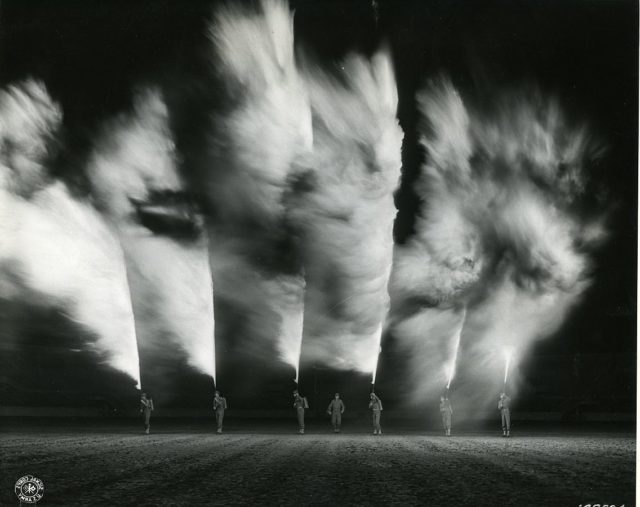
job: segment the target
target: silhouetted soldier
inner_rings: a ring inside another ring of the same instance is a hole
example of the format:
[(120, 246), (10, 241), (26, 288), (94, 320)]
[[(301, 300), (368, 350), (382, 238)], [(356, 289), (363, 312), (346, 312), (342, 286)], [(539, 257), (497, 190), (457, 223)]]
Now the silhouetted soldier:
[(151, 413), (154, 409), (153, 401), (151, 396), (147, 396), (147, 394), (143, 392), (141, 395), (140, 406), (140, 412), (143, 416), (145, 427), (145, 433), (149, 435), (150, 427), (150, 419)]
[(305, 414), (304, 411), (308, 406), (307, 400), (299, 394), (297, 390), (294, 390), (293, 394), (294, 398), (294, 403), (293, 405), (297, 412), (297, 417), (299, 428), (299, 433), (304, 434), (305, 425), (304, 424), (304, 418)]
[(341, 416), (345, 410), (345, 406), (343, 402), (340, 398), (339, 393), (336, 393), (334, 399), (330, 403), (328, 407), (327, 411), (331, 416), (331, 421), (334, 429), (334, 433), (339, 433), (341, 426)]
[(381, 399), (372, 392), (370, 395), (370, 399), (369, 408), (372, 409), (373, 419), (374, 435), (381, 435), (382, 433), (380, 422), (381, 411), (383, 410), (382, 405)]
[(451, 424), (453, 409), (450, 400), (444, 396), (440, 396), (440, 410), (442, 421), (446, 436), (450, 436), (451, 432)]
[(510, 437), (510, 405), (511, 399), (505, 394), (507, 393), (501, 392), (498, 404), (498, 408), (501, 413), (501, 418), (503, 434), (503, 437)]
[(223, 422), (224, 418), (224, 413), (227, 408), (227, 403), (225, 398), (221, 396), (219, 391), (216, 390), (213, 402), (213, 409), (215, 413), (216, 420), (217, 426), (217, 433), (222, 433)]

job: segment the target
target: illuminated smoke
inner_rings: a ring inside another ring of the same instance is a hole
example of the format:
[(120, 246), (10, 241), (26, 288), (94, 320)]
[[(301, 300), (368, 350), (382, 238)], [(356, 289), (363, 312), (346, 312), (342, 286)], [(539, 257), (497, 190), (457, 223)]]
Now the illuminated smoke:
[[(0, 298), (29, 299), (30, 303), (60, 308), (73, 320), (89, 331), (87, 349), (96, 353), (102, 361), (130, 376), (139, 387), (140, 375), (133, 314), (122, 250), (118, 241), (98, 212), (87, 202), (74, 198), (64, 184), (51, 178), (45, 165), (49, 147), (60, 126), (62, 114), (57, 104), (52, 101), (43, 85), (34, 81), (27, 81), (0, 91), (0, 138), (4, 147), (0, 160), (0, 262), (3, 271), (16, 281), (13, 287), (6, 283), (0, 286)], [(33, 292), (42, 296), (34, 301)]]
[(375, 375), (384, 323), (389, 303), (387, 286), (392, 264), (393, 246), (392, 229), (396, 211), (392, 197), (399, 180), (402, 133), (396, 120), (397, 92), (391, 61), (386, 51), (380, 51), (369, 60), (353, 54), (343, 62), (341, 76), (333, 76), (306, 60), (305, 78), (309, 91), (313, 115), (313, 150), (306, 155), (295, 176), (296, 190), (287, 202), (291, 224), (300, 235), (300, 247), (307, 280), (303, 361), (318, 362), (340, 369), (351, 369)]
[[(345, 60), (342, 76), (331, 76), (305, 57), (299, 67), (294, 58), (293, 19), (286, 2), (263, 1), (256, 10), (228, 6), (218, 11), (209, 30), (215, 49), (214, 69), (225, 83), (229, 106), (217, 115), (209, 166), (217, 169), (199, 176), (208, 190), (209, 205), (215, 210), (214, 237), (224, 239), (224, 267), (242, 267), (231, 272), (214, 266), (214, 275), (226, 281), (217, 285), (217, 298), (242, 308), (251, 337), (246, 348), (265, 350), (256, 344), (273, 338), (280, 358), (297, 368), (300, 355), (300, 325), (304, 325), (303, 362), (319, 362), (337, 368), (354, 369), (374, 375), (388, 301), (387, 286), (392, 260), (392, 226), (396, 211), (392, 194), (399, 181), (401, 133), (396, 120), (397, 91), (388, 53), (381, 51), (370, 60), (354, 55)], [(304, 305), (282, 291), (292, 280), (295, 287), (301, 287), (305, 279)], [(283, 236), (289, 239), (288, 259), (282, 259)], [(249, 286), (249, 297), (242, 297), (244, 289)]]
[(312, 145), (311, 114), (306, 90), (296, 68), (293, 41), (293, 18), (285, 1), (264, 0), (256, 11), (229, 5), (218, 10), (209, 30), (210, 37), (214, 46), (216, 71), (223, 79), (229, 94), (230, 111), (216, 117), (215, 135), (211, 144), (223, 153), (215, 153), (221, 159), (215, 169), (202, 175), (202, 182), (208, 186), (213, 207), (228, 220), (235, 221), (242, 219), (255, 220), (264, 227), (272, 227), (279, 224), (284, 212), (283, 197), (294, 160)]
[(156, 369), (176, 357), (176, 351), (181, 351), (189, 365), (216, 380), (214, 336), (213, 293), (208, 240), (202, 217), (185, 197), (184, 186), (177, 169), (178, 161), (168, 125), (168, 112), (159, 92), (148, 90), (137, 97), (134, 112), (107, 125), (89, 163), (87, 171), (96, 197), (101, 207), (114, 225), (124, 249), (134, 309), (139, 346), (144, 365), (146, 356)]
[(392, 289), (396, 334), (411, 353), (416, 385), (411, 397), (415, 403), (438, 393), (438, 381), (428, 370), (451, 342), (459, 322), (451, 318), (455, 307), (467, 305), (466, 322), (458, 353), (456, 399), (466, 399), (468, 408), (485, 406), (502, 386), (503, 350), (513, 350), (509, 363), (512, 370), (535, 341), (555, 333), (589, 284), (589, 252), (603, 239), (602, 217), (587, 217), (578, 212), (586, 191), (584, 167), (595, 154), (585, 128), (570, 126), (556, 102), (536, 92), (505, 94), (491, 112), (471, 110), (449, 81), (444, 79), (429, 85), (417, 98), (424, 120), (422, 126), (426, 159), (417, 188), (423, 202), (414, 237), (396, 249)]
[(268, 361), (271, 354), (292, 366), (298, 375), (304, 313), (304, 278), (301, 266), (292, 252), (295, 248), (288, 239), (285, 199), (295, 161), (312, 145), (311, 115), (306, 88), (298, 73), (294, 59), (293, 18), (286, 2), (265, 0), (253, 9), (230, 4), (218, 9), (209, 27), (209, 36), (212, 43), (212, 65), (226, 92), (224, 110), (215, 112), (211, 120), (206, 159), (194, 178), (211, 213), (210, 234), (216, 244), (212, 262), (216, 284), (216, 301), (242, 316), (241, 322), (232, 330), (235, 346), (240, 346), (243, 353)]

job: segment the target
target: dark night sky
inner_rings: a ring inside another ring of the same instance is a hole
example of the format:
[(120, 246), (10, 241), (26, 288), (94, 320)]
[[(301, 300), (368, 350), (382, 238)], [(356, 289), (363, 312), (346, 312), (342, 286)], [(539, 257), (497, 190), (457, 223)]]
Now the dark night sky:
[[(605, 189), (613, 206), (610, 222), (611, 237), (597, 255), (595, 282), (583, 303), (556, 336), (539, 345), (528, 367), (533, 374), (544, 367), (544, 357), (579, 353), (635, 356), (637, 206), (638, 6), (634, 1), (601, 0), (389, 1), (378, 0), (375, 11), (370, 1), (321, 0), (294, 0), (297, 41), (331, 66), (352, 49), (370, 53), (384, 40), (390, 45), (395, 62), (400, 98), (399, 117), (404, 133), (402, 184), (395, 197), (399, 212), (395, 229), (396, 241), (403, 242), (412, 232), (413, 218), (420, 204), (412, 189), (423, 154), (417, 146), (415, 93), (428, 78), (446, 71), (468, 100), (480, 106), (502, 88), (532, 83), (557, 96), (573, 120), (587, 121), (608, 152), (591, 170), (594, 187)], [(53, 96), (63, 104), (66, 131), (55, 169), (82, 192), (81, 167), (100, 122), (119, 112), (129, 110), (132, 89), (144, 83), (161, 83), (167, 90), (170, 105), (176, 108), (175, 132), (187, 165), (190, 161), (189, 152), (203, 118), (198, 104), (189, 100), (200, 92), (210, 72), (205, 26), (213, 7), (212, 2), (165, 0), (137, 2), (59, 1), (3, 1), (0, 8), (0, 81), (4, 84), (29, 75), (43, 79)], [(218, 335), (218, 355), (225, 358), (218, 371), (234, 385), (229, 395), (248, 404), (262, 393), (259, 381), (243, 383), (230, 372), (251, 362)], [(63, 392), (69, 372), (82, 370), (78, 358), (62, 358), (55, 368), (43, 362), (42, 375), (15, 371), (17, 382), (28, 382), (34, 389), (55, 371), (67, 370), (52, 381)], [(393, 387), (394, 372), (402, 369), (402, 359), (394, 355), (392, 336), (380, 371), (382, 381)], [(43, 324), (32, 339), (41, 341), (46, 331), (63, 318), (54, 312), (37, 316)], [(289, 374), (266, 368), (261, 379), (280, 379), (287, 389)], [(616, 385), (635, 386), (632, 371)], [(204, 380), (190, 377), (182, 385), (201, 386)], [(327, 374), (328, 391), (338, 381)], [(99, 393), (100, 382), (90, 388)]]

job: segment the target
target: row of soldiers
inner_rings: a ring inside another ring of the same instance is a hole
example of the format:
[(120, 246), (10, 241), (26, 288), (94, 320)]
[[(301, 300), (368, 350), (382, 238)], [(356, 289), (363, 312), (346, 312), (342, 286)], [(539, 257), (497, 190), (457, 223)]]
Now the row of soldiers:
[[(335, 393), (334, 399), (330, 403), (326, 411), (330, 415), (334, 433), (340, 433), (341, 427), (342, 415), (345, 411), (345, 405), (339, 393)], [(509, 437), (511, 428), (510, 413), (511, 398), (502, 391), (498, 401), (498, 409), (501, 415), (503, 437)], [(293, 395), (294, 400), (293, 406), (296, 410), (299, 434), (304, 434), (305, 426), (305, 409), (310, 408), (307, 399), (300, 394), (298, 390), (294, 390)], [(373, 435), (381, 435), (382, 431), (380, 423), (382, 409), (382, 401), (373, 391), (370, 395), (369, 409), (372, 411)], [(440, 411), (445, 435), (450, 437), (451, 431), (453, 408), (451, 402), (444, 394), (440, 399)], [(216, 417), (217, 433), (222, 433), (224, 414), (228, 407), (226, 398), (222, 397), (219, 391), (215, 391), (213, 403), (213, 409)], [(142, 392), (140, 404), (140, 412), (143, 417), (145, 428), (145, 433), (149, 434), (151, 413), (154, 409), (153, 399)]]
[[(345, 405), (341, 398), (339, 393), (335, 393), (334, 398), (330, 403), (326, 411), (330, 415), (334, 433), (339, 433), (341, 430), (341, 425), (342, 415), (345, 410)], [(370, 395), (369, 409), (372, 409), (373, 431), (373, 435), (382, 435), (382, 430), (380, 424), (380, 416), (383, 409), (381, 400), (373, 391)], [(305, 424), (304, 426), (305, 409), (310, 407), (305, 397), (301, 396), (297, 389), (293, 393), (294, 401), (293, 405), (297, 412), (297, 417), (300, 434), (304, 434)]]
[[(501, 420), (503, 437), (510, 437), (511, 422), (510, 411), (511, 398), (504, 392), (502, 392), (499, 397), (498, 404), (498, 409), (501, 415)], [(452, 417), (453, 411), (452, 405), (447, 396), (443, 395), (440, 398), (440, 411), (444, 430), (446, 436), (450, 436), (451, 434)]]

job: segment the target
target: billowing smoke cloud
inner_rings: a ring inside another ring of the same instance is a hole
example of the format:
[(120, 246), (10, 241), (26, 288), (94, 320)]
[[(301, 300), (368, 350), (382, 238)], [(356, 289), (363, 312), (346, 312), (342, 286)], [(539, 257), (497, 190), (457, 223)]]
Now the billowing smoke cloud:
[(396, 119), (397, 91), (390, 58), (386, 51), (380, 51), (369, 60), (353, 54), (343, 63), (341, 76), (333, 76), (306, 61), (305, 81), (309, 89), (314, 120), (313, 150), (307, 154), (296, 176), (296, 190), (288, 201), (291, 222), (300, 235), (302, 256), (307, 276), (307, 294), (305, 312), (305, 340), (302, 357), (307, 361), (316, 361), (338, 368), (352, 369), (375, 374), (382, 332), (389, 303), (387, 287), (392, 264), (393, 246), (392, 229), (396, 211), (392, 195), (399, 183), (402, 133)]
[[(510, 351), (512, 372), (535, 341), (555, 332), (588, 286), (589, 252), (604, 236), (600, 219), (582, 216), (579, 205), (585, 193), (584, 166), (595, 153), (583, 128), (571, 128), (556, 103), (535, 93), (506, 95), (494, 110), (486, 112), (471, 111), (447, 79), (431, 85), (417, 97), (424, 118), (422, 142), (427, 156), (417, 188), (424, 203), (421, 215), (417, 218), (415, 235), (406, 245), (398, 246), (392, 285), (396, 320), (396, 334), (411, 353), (417, 385), (411, 395), (414, 402), (430, 398), (445, 387), (440, 371), (448, 370), (461, 307), (468, 308), (457, 355), (456, 375), (461, 377), (455, 396), (474, 402), (466, 406), (481, 406), (502, 388), (506, 353)], [(516, 386), (513, 378), (508, 387)]]
[(117, 232), (124, 249), (136, 323), (139, 346), (143, 363), (148, 359), (156, 371), (181, 352), (189, 365), (215, 379), (215, 362), (213, 296), (208, 240), (202, 217), (185, 196), (183, 183), (177, 169), (178, 161), (168, 125), (168, 111), (159, 93), (148, 89), (137, 97), (133, 113), (107, 125), (88, 166), (87, 172), (97, 200)]
[[(294, 57), (293, 18), (285, 2), (263, 1), (255, 11), (228, 7), (218, 12), (209, 30), (216, 54), (215, 69), (225, 83), (231, 106), (216, 116), (217, 124), (211, 150), (211, 172), (201, 176), (216, 218), (214, 228), (217, 247), (225, 252), (214, 261), (216, 276), (226, 281), (217, 289), (217, 299), (242, 308), (253, 344), (274, 341), (280, 358), (298, 370), (303, 327), (302, 360), (371, 373), (375, 370), (384, 321), (389, 302), (387, 286), (392, 260), (392, 226), (396, 211), (392, 195), (399, 181), (401, 134), (396, 118), (397, 92), (389, 55), (382, 50), (370, 60), (354, 55), (345, 60), (342, 76), (332, 76), (307, 59), (298, 67)], [(264, 345), (247, 348), (264, 351)]]
[(212, 132), (206, 167), (198, 176), (198, 187), (205, 189), (207, 205), (212, 212), (211, 233), (216, 240), (216, 251), (212, 263), (217, 284), (216, 298), (220, 305), (231, 307), (242, 316), (242, 329), (234, 339), (242, 343), (242, 351), (265, 359), (270, 351), (295, 369), (297, 376), (301, 345), (304, 301), (304, 279), (301, 266), (295, 255), (295, 240), (289, 234), (284, 197), (289, 188), (295, 161), (312, 146), (311, 115), (307, 90), (298, 72), (294, 58), (293, 19), (286, 2), (265, 0), (254, 10), (229, 5), (219, 10), (210, 26), (210, 36), (214, 50), (214, 67), (226, 90), (227, 107), (212, 118)]
[[(109, 365), (129, 375), (139, 385), (140, 375), (133, 315), (122, 250), (118, 241), (97, 211), (87, 202), (74, 198), (63, 183), (50, 178), (46, 165), (49, 149), (61, 124), (62, 113), (58, 105), (52, 101), (43, 85), (29, 80), (0, 91), (0, 137), (3, 148), (0, 158), (0, 263), (3, 282), (0, 286), (0, 297), (7, 299), (32, 298), (34, 293), (43, 296), (33, 303), (61, 308), (73, 320), (88, 330), (91, 342), (86, 345)], [(18, 340), (19, 336), (4, 338)]]
[(310, 148), (312, 142), (311, 117), (307, 92), (297, 70), (294, 58), (293, 31), (293, 18), (286, 3), (281, 1), (264, 0), (258, 10), (249, 10), (230, 5), (217, 11), (216, 16), (210, 27), (210, 37), (214, 45), (216, 71), (224, 81), (231, 108), (215, 118), (219, 123), (212, 141), (214, 156), (220, 157), (219, 163), (203, 176), (203, 182), (209, 186), (212, 204), (218, 212), (226, 214), (228, 219), (237, 223), (241, 219), (256, 221), (264, 228), (278, 226), (284, 212), (283, 195), (293, 162), (301, 153)]

